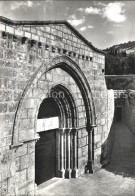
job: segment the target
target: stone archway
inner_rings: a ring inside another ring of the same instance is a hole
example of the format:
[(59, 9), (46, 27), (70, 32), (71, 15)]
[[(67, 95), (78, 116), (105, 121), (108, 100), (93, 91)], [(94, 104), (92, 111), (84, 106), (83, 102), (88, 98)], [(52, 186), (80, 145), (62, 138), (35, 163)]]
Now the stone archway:
[[(50, 61), (38, 68), (31, 78), (28, 82), (20, 100), (18, 106), (15, 116), (15, 117), (12, 136), (12, 146), (14, 146), (19, 145), (20, 141), (19, 140), (19, 133), (20, 127), (19, 123), (21, 118), (22, 118), (22, 113), (25, 108), (29, 105), (33, 105), (37, 107), (45, 97), (44, 96), (44, 90), (42, 86), (42, 82), (44, 75), (45, 74), (50, 72), (48, 71), (58, 68), (65, 71), (66, 72), (73, 78), (76, 84), (79, 89), (86, 109), (87, 123), (87, 129), (90, 129), (90, 127), (96, 124), (95, 109), (93, 99), (89, 85), (86, 78), (78, 65), (69, 58), (65, 56), (59, 56), (61, 57), (56, 57)], [(37, 111), (37, 110), (34, 110), (33, 115), (36, 119)], [(35, 122), (36, 121), (28, 122), (33, 124), (32, 128), (36, 127), (35, 126)], [(34, 97), (36, 93), (36, 97), (37, 98), (33, 99), (33, 95)], [(47, 87), (51, 84), (46, 83)], [(48, 89), (47, 89), (45, 93), (48, 93)], [(77, 97), (75, 101), (79, 101)], [(34, 90), (32, 92), (32, 89), (36, 89)], [(55, 83), (57, 83), (56, 80)], [(75, 92), (71, 93), (74, 94), (74, 93)], [(37, 100), (41, 99), (40, 100), (40, 101)], [(37, 82), (40, 81), (39, 83)], [(68, 87), (67, 83), (66, 84)]]
[[(67, 177), (69, 178), (72, 173), (72, 177), (78, 177), (78, 169), (80, 167), (79, 176), (87, 163), (87, 168), (90, 172), (92, 169), (92, 154), (93, 150), (92, 145), (92, 136), (91, 132), (92, 128), (95, 124), (95, 113), (93, 100), (90, 89), (89, 85), (84, 75), (78, 65), (69, 58), (65, 56), (63, 57), (56, 57), (40, 67), (38, 69), (33, 75), (29, 81), (23, 93), (20, 101), (18, 107), (15, 117), (13, 134), (12, 143), (12, 147), (18, 148), (20, 146), (31, 145), (31, 143), (34, 147), (39, 137), (37, 130), (37, 118), (39, 110), (40, 105), (43, 101), (45, 99), (54, 92), (63, 91), (66, 95), (66, 99), (55, 99), (60, 111), (61, 127), (59, 127), (59, 134), (56, 135), (56, 139), (60, 145), (60, 148), (55, 155), (64, 153), (64, 148), (61, 148), (64, 142), (66, 136), (66, 141), (67, 149), (73, 148), (75, 150), (67, 150), (66, 156), (66, 162), (61, 158), (57, 163), (57, 175), (63, 177)], [(87, 137), (86, 145), (87, 149), (85, 148), (88, 152), (84, 160), (81, 163), (81, 158), (78, 164), (78, 159), (79, 153), (77, 147), (76, 149), (78, 139), (77, 132), (83, 129), (85, 130), (85, 135), (89, 135)], [(28, 161), (30, 156), (33, 161), (29, 163), (35, 165), (35, 152), (31, 153), (30, 149), (27, 153)], [(28, 163), (28, 171), (30, 166)]]
[[(77, 177), (77, 138), (77, 129), (76, 131), (77, 123), (77, 117), (76, 106), (72, 96), (68, 89), (61, 85), (56, 85), (51, 88), (50, 92), (48, 92), (48, 98), (44, 99), (40, 106), (38, 116), (38, 121), (37, 131), (39, 135), (39, 140), (36, 144), (36, 148), (35, 157), (41, 161), (36, 160), (35, 170), (36, 172), (35, 181), (39, 184), (45, 180), (55, 176), (68, 178), (73, 177)], [(52, 149), (56, 149), (55, 150), (56, 155), (54, 156)], [(48, 121), (53, 124), (46, 125)], [(45, 155), (48, 158), (45, 162)], [(58, 118), (59, 124), (57, 121)], [(51, 146), (51, 148), (48, 147)], [(54, 159), (55, 156), (55, 160)], [(55, 165), (54, 164), (55, 161)]]

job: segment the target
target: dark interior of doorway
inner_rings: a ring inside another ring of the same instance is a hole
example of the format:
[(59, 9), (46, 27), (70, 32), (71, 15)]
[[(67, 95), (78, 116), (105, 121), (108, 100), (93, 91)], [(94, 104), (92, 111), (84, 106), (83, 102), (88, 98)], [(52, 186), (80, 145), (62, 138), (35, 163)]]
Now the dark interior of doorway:
[(35, 181), (37, 185), (38, 185), (56, 176), (56, 129), (52, 130), (51, 130), (43, 132), (40, 133), (40, 139), (37, 141), (35, 151)]

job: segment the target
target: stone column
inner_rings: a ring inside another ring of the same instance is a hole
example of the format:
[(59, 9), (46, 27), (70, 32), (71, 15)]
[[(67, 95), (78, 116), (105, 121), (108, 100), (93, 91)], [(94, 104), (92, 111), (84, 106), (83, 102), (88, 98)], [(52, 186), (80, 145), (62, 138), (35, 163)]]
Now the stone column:
[(60, 177), (64, 178), (65, 174), (64, 163), (64, 135), (65, 129), (63, 128), (64, 129), (60, 129)]
[(67, 149), (66, 147), (67, 153), (67, 165), (65, 173), (65, 178), (71, 178), (71, 174), (70, 161), (70, 135), (71, 129), (66, 129), (67, 141)]
[(77, 130), (76, 129), (72, 129), (73, 131), (73, 165), (72, 176), (73, 178), (77, 178), (78, 176), (77, 161)]
[(93, 149), (94, 151), (93, 146), (93, 133), (95, 125), (90, 125), (90, 127), (88, 129), (88, 162), (86, 168), (86, 172), (93, 173)]

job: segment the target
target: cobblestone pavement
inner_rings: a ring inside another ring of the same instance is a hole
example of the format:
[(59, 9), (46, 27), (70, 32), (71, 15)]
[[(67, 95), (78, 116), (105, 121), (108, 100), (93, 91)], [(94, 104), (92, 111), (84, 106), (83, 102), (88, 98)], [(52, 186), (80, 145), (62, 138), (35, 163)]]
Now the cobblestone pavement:
[(41, 187), (42, 188), (44, 188), (38, 191), (38, 195), (45, 196), (53, 195), (58, 196), (60, 195), (65, 196), (71, 196), (69, 195), (78, 196), (80, 195), (85, 196), (135, 196), (135, 150), (134, 139), (135, 139), (129, 129), (125, 125), (121, 123), (117, 123), (115, 126), (115, 137), (110, 164), (105, 168), (100, 169), (100, 170), (93, 174), (85, 174), (82, 176), (76, 179), (55, 179), (56, 182), (50, 185), (45, 188)]

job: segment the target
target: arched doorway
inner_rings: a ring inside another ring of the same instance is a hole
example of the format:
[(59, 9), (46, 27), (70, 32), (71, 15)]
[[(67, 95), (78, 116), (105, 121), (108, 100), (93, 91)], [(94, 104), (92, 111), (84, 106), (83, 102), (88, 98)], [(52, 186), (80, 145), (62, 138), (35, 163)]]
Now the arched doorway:
[[(59, 117), (59, 109), (56, 103), (53, 98), (48, 98), (44, 99), (40, 106), (38, 116), (38, 120), (40, 127), (38, 127), (39, 134), (40, 138), (36, 143), (35, 150), (35, 181), (37, 185), (38, 185), (56, 176), (56, 132), (58, 128), (58, 124), (60, 124), (57, 122)], [(42, 124), (45, 123), (45, 125)]]
[[(55, 137), (56, 147), (56, 176), (69, 178), (71, 175), (75, 178), (83, 173), (87, 163), (87, 170), (92, 171), (92, 155), (93, 149), (92, 142), (92, 128), (95, 124), (95, 116), (94, 103), (90, 89), (89, 84), (84, 74), (78, 65), (66, 56), (61, 56), (50, 60), (37, 69), (28, 82), (20, 100), (18, 104), (17, 110), (15, 116), (12, 137), (12, 146), (10, 147), (17, 148), (21, 145), (24, 149), (27, 144), (29, 150), (28, 151), (28, 159), (34, 161), (29, 161), (28, 167), (32, 167), (35, 171), (35, 147), (36, 143), (39, 138), (40, 134), (37, 130), (37, 120), (40, 106), (44, 99), (52, 97), (59, 109), (59, 127)], [(55, 97), (55, 93), (61, 91), (65, 93), (65, 98), (59, 97)], [(35, 175), (32, 178), (35, 183)], [(33, 151), (31, 150), (31, 146), (34, 146)], [(84, 151), (84, 146), (85, 144), (85, 154)], [(80, 133), (84, 131), (84, 134)]]
[(77, 124), (76, 109), (74, 101), (71, 94), (68, 89), (61, 85), (55, 85), (50, 91), (47, 98), (43, 100), (40, 106), (38, 114), (37, 125), (37, 131), (39, 135), (40, 139), (36, 142), (35, 151), (35, 181), (37, 185), (38, 185), (56, 176), (70, 178), (74, 173), (74, 169), (77, 169), (77, 139), (75, 133), (74, 135), (75, 128)]

